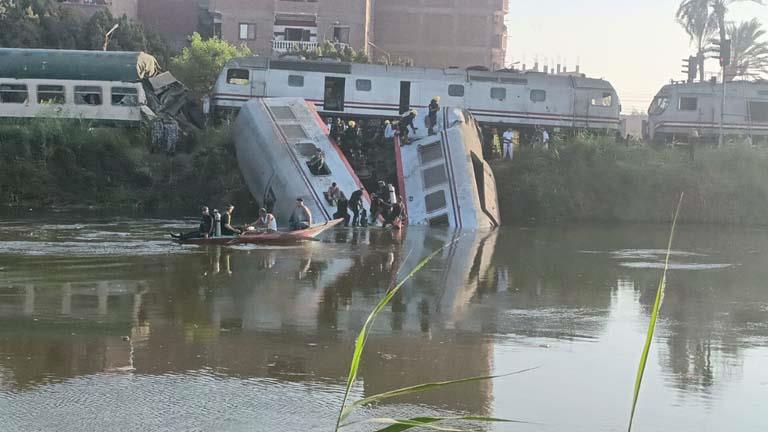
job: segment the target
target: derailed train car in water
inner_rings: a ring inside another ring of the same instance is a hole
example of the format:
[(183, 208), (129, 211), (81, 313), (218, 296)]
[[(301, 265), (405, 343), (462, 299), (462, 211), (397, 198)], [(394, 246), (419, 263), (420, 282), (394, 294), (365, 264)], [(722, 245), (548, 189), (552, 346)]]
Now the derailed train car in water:
[(658, 142), (679, 141), (687, 141), (689, 137), (698, 136), (710, 141), (716, 141), (720, 131), (721, 117), (723, 133), (726, 137), (751, 136), (755, 141), (768, 138), (768, 82), (757, 82), (738, 81), (726, 83), (726, 96), (723, 110), (723, 83), (706, 82), (692, 83), (676, 83), (665, 85), (657, 94), (649, 107), (647, 128), (645, 132), (648, 139)]
[(480, 123), (503, 126), (530, 127), (534, 126), (619, 131), (621, 104), (610, 82), (573, 73), (556, 75), (529, 71), (485, 71), (453, 68), (443, 69), (348, 63), (333, 61), (314, 61), (261, 57), (246, 57), (230, 60), (218, 78), (212, 94), (212, 107), (218, 116), (227, 116), (237, 112), (244, 103), (253, 98), (270, 97), (301, 97), (313, 103), (323, 116), (387, 118), (395, 117), (413, 108), (425, 108), (434, 96), (440, 96), (442, 105), (468, 109)]
[[(271, 98), (251, 101), (243, 107), (234, 126), (234, 136), (240, 169), (251, 193), (256, 200), (272, 210), (281, 225), (286, 224), (295, 207), (295, 198), (301, 198), (311, 211), (315, 223), (331, 221), (336, 210), (335, 203), (326, 197), (325, 193), (334, 182), (349, 198), (354, 191), (364, 187), (338, 147), (328, 137), (328, 131), (312, 105), (299, 98)], [(370, 198), (364, 193), (363, 204), (367, 210), (370, 206)], [(313, 164), (317, 155), (322, 155), (322, 163)]]

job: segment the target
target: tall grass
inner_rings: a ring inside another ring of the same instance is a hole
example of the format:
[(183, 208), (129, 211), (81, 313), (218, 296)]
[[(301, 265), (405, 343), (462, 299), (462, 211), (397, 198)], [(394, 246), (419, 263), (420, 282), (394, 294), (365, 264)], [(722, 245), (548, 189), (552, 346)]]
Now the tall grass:
[(686, 207), (681, 210), (680, 221), (685, 223), (748, 224), (768, 224), (768, 149), (736, 145), (722, 148), (704, 148), (697, 150), (693, 162), (687, 150), (665, 147), (657, 148), (646, 145), (626, 145), (608, 137), (582, 135), (569, 139), (557, 147), (557, 152), (533, 150), (519, 151), (512, 162), (498, 161), (492, 162), (497, 182), (502, 218), (506, 223), (522, 224), (534, 222), (545, 223), (569, 221), (667, 222), (669, 208), (674, 208), (680, 190), (686, 193)]
[[(406, 282), (419, 272), (446, 248), (459, 239), (454, 239), (423, 259), (379, 301), (367, 318), (356, 338), (345, 390), (335, 426), (337, 432), (341, 429), (361, 422), (344, 423), (354, 408), (392, 398), (411, 394), (424, 392), (459, 384), (493, 379), (529, 371), (535, 368), (523, 370), (501, 375), (475, 377), (446, 381), (427, 383), (394, 390), (370, 396), (356, 401), (348, 405), (349, 394), (357, 378), (363, 353), (371, 331), (378, 315), (397, 294)], [(458, 417), (420, 417), (408, 419), (377, 418), (361, 421), (367, 423), (377, 423), (389, 425), (378, 432), (397, 432), (419, 427), (444, 431), (460, 431), (460, 429), (448, 428), (434, 425), (436, 423), (448, 421), (460, 422), (464, 421), (481, 422), (508, 422), (527, 423), (519, 421), (477, 416), (460, 416)]]
[(675, 231), (684, 196), (684, 193), (681, 193), (673, 219), (668, 242), (664, 266), (661, 278), (658, 287), (650, 319), (646, 337), (637, 372), (633, 394), (633, 398), (631, 411), (628, 428), (628, 432), (631, 432), (641, 387), (643, 379), (651, 344), (654, 336), (656, 323), (663, 299), (666, 286), (668, 268)]

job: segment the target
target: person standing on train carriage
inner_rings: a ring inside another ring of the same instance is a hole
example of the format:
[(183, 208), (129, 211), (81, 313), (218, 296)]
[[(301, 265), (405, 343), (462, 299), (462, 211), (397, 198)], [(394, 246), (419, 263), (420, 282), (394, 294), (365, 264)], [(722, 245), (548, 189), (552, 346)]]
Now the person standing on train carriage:
[[(352, 226), (355, 227), (360, 223), (361, 210), (363, 210), (363, 203), (362, 199), (364, 191), (364, 187), (360, 187), (360, 188), (352, 193), (348, 202), (348, 208), (353, 211)], [(367, 217), (364, 214), (363, 218)]]
[(344, 147), (347, 151), (351, 152), (358, 149), (359, 145), (359, 140), (360, 138), (358, 129), (355, 121), (349, 121), (346, 129), (343, 134), (343, 139)]
[(507, 128), (502, 137), (503, 145), (503, 154), (502, 158), (506, 160), (508, 156), (509, 161), (513, 160), (513, 156), (514, 150), (513, 143), (515, 135), (511, 128)]
[(410, 143), (408, 129), (410, 127), (414, 135), (419, 128), (415, 127), (414, 121), (417, 115), (417, 110), (411, 110), (402, 116), (399, 122), (399, 129), (400, 145), (406, 145)]
[(428, 135), (435, 135), (436, 133), (434, 129), (437, 125), (437, 115), (440, 109), (439, 105), (440, 97), (436, 95), (431, 101), (429, 105), (428, 122), (429, 122), (428, 131)]

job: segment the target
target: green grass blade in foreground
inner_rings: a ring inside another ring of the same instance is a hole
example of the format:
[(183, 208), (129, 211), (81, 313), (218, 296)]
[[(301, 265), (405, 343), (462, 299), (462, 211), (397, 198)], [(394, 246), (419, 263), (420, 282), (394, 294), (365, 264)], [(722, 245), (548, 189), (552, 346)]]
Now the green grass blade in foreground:
[(362, 355), (369, 332), (377, 316), (391, 300), (405, 283), (417, 273), (448, 246), (459, 239), (456, 239), (451, 242), (447, 243), (437, 250), (422, 260), (399, 282), (382, 298), (367, 318), (356, 339), (354, 351), (350, 366), (347, 383), (337, 421), (335, 430), (338, 431), (341, 423), (348, 415), (349, 411), (346, 407), (346, 403), (352, 386), (356, 380)]
[(350, 410), (355, 407), (395, 397), (435, 390), (448, 386), (457, 384), (494, 379), (524, 373), (538, 368), (535, 367), (500, 375), (474, 377), (447, 381), (427, 383), (393, 390), (370, 396), (352, 403), (348, 408)]
[(658, 287), (651, 315), (645, 342), (637, 372), (630, 418), (627, 432), (631, 432), (633, 422), (636, 410), (637, 403), (651, 344), (654, 334), (659, 311), (663, 300), (667, 274), (674, 235), (677, 221), (684, 195), (682, 192), (673, 219), (669, 237), (668, 244), (663, 272)]

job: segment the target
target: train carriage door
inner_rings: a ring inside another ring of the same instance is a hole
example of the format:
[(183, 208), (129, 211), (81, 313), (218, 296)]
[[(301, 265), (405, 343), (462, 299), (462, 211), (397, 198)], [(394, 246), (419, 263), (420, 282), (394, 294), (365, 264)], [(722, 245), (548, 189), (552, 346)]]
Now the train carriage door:
[(267, 96), (266, 79), (266, 70), (251, 70), (251, 97), (263, 97)]
[(400, 84), (399, 110), (399, 113), (402, 114), (410, 110), (411, 90), (411, 81), (401, 81)]
[(324, 111), (344, 111), (345, 97), (345, 78), (333, 77), (325, 77), (324, 98)]

